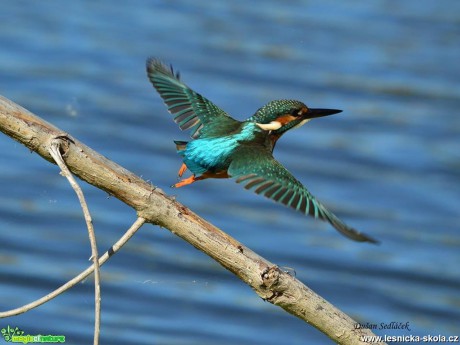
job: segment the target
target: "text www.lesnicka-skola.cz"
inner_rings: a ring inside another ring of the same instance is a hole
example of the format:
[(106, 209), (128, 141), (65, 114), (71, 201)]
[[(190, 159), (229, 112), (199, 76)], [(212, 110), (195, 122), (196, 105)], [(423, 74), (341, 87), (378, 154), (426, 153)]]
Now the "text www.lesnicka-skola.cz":
[(396, 336), (392, 335), (385, 335), (383, 336), (362, 336), (361, 341), (365, 342), (374, 343), (385, 342), (389, 343), (393, 342), (422, 343), (460, 343), (460, 337), (457, 335), (448, 336), (442, 335), (426, 335), (422, 336), (414, 335), (400, 335)]

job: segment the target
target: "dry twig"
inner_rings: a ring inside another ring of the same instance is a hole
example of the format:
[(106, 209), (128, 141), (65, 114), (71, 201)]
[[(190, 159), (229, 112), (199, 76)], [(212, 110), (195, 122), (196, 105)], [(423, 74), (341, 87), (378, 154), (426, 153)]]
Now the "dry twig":
[(83, 192), (71, 173), (64, 161), (61, 155), (60, 149), (61, 147), (61, 139), (58, 137), (51, 140), (49, 147), (49, 152), (61, 170), (61, 174), (65, 176), (76, 193), (82, 208), (88, 231), (91, 246), (92, 256), (91, 255), (94, 265), (94, 272), (95, 280), (94, 278), (95, 292), (95, 326), (93, 345), (99, 345), (100, 323), (101, 295), (100, 294), (100, 272), (97, 243), (91, 217)]
[[(21, 307), (0, 313), (0, 318), (3, 318), (18, 315), (26, 312), (47, 302), (68, 290), (80, 282), (87, 278), (90, 274), (94, 272), (95, 266), (93, 264), (84, 271), (57, 289), (43, 297)], [(118, 241), (106, 252), (98, 259), (99, 266), (101, 266), (113, 255), (120, 250), (145, 222), (145, 219), (139, 217)]]

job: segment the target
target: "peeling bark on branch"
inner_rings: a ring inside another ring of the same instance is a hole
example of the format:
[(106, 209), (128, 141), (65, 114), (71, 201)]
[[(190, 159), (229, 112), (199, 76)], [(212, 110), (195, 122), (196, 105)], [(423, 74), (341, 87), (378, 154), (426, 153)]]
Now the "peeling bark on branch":
[[(136, 210), (139, 216), (145, 218), (147, 222), (164, 227), (191, 244), (211, 257), (246, 283), (263, 299), (277, 305), (315, 327), (339, 344), (370, 344), (361, 340), (363, 336), (374, 336), (369, 329), (355, 329), (356, 322), (286, 272), (281, 271), (277, 267), (219, 229), (198, 216), (186, 207), (168, 196), (160, 189), (153, 186), (127, 170), (96, 152), (79, 141), (16, 104), (0, 95), (0, 130), (49, 161), (55, 163), (48, 151), (49, 144), (54, 138), (59, 138), (67, 143), (62, 153), (68, 167), (74, 175), (117, 198)], [(375, 342), (372, 344), (385, 344), (382, 342)]]

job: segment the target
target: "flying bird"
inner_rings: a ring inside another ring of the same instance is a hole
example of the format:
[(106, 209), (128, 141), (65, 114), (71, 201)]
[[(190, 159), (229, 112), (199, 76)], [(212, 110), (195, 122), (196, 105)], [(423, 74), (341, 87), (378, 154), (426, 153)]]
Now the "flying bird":
[(343, 235), (355, 241), (377, 243), (375, 239), (345, 224), (321, 203), (281, 164), (273, 156), (273, 151), (279, 138), (291, 129), (300, 127), (312, 119), (340, 113), (342, 110), (310, 108), (300, 101), (292, 100), (274, 100), (259, 109), (245, 121), (237, 121), (213, 103), (181, 82), (179, 74), (155, 58), (149, 58), (146, 63), (148, 78), (162, 98), (169, 112), (174, 116), (174, 120), (182, 130), (190, 130), (192, 141), (175, 141), (178, 154), (182, 157), (183, 163), (178, 172), (180, 178), (187, 169), (193, 174), (172, 186), (180, 187), (209, 178), (233, 178), (247, 189), (290, 207), (303, 213), (328, 222)]

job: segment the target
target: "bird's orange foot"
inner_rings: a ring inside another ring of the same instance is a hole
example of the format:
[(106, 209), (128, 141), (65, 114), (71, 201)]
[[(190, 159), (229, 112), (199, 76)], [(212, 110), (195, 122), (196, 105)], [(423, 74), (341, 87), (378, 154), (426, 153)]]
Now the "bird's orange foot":
[(173, 188), (179, 188), (192, 183), (198, 180), (194, 175), (193, 175), (189, 177), (180, 181), (177, 183), (171, 186)]
[(178, 176), (181, 177), (182, 177), (182, 176), (187, 169), (187, 165), (186, 167), (185, 163), (183, 163), (178, 172)]

